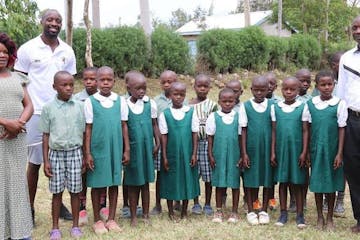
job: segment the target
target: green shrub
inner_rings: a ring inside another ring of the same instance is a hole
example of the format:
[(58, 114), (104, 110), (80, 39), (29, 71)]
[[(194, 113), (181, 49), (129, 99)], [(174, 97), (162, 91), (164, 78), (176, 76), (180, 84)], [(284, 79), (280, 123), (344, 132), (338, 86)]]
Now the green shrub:
[(153, 75), (160, 75), (160, 73), (166, 69), (170, 69), (178, 73), (189, 73), (191, 70), (191, 63), (189, 51), (189, 48), (186, 41), (179, 35), (170, 30), (166, 29), (162, 27), (157, 27), (154, 31), (151, 36), (151, 71)]
[(274, 36), (269, 36), (268, 39), (269, 56), (268, 65), (268, 70), (272, 70), (277, 69), (282, 70), (286, 70), (287, 66), (287, 54), (289, 47), (289, 42), (287, 38), (276, 37)]
[(291, 37), (289, 41), (289, 46), (288, 57), (289, 61), (293, 63), (298, 67), (306, 67), (312, 69), (317, 69), (320, 65), (322, 53), (320, 43), (313, 37), (309, 35), (297, 34)]

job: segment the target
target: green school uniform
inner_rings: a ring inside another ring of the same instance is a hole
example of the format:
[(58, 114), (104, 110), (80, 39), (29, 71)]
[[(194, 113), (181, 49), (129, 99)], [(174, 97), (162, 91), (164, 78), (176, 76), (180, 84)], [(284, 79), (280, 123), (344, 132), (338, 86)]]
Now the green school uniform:
[(212, 186), (219, 187), (229, 187), (235, 189), (240, 188), (240, 170), (238, 167), (238, 162), (240, 158), (239, 138), (238, 131), (238, 113), (235, 114), (232, 124), (225, 124), (223, 121), (221, 116), (215, 111), (215, 116), (216, 132), (214, 136), (213, 150), (213, 154), (215, 159), (216, 165), (214, 169), (212, 169), (212, 176), (211, 180)]
[(273, 170), (270, 164), (271, 146), (271, 122), (270, 107), (273, 101), (269, 100), (267, 104), (267, 109), (261, 113), (256, 111), (252, 106), (250, 100), (246, 102), (245, 101), (244, 105), (248, 120), (247, 133), (247, 142), (246, 147), (247, 151), (250, 161), (250, 168), (246, 168), (244, 171), (244, 187), (257, 188), (261, 186), (268, 187), (274, 186), (272, 172)]
[(94, 170), (87, 171), (87, 186), (95, 188), (114, 186), (121, 185), (122, 158), (123, 150), (123, 143), (121, 123), (120, 103), (120, 99), (118, 96), (112, 107), (108, 108), (102, 107), (99, 101), (92, 96), (89, 97), (93, 108), (93, 119), (91, 141), (91, 152), (94, 162)]
[(161, 164), (160, 179), (160, 197), (169, 200), (186, 200), (196, 198), (200, 193), (198, 169), (197, 165), (191, 168), (190, 164), (193, 146), (192, 139), (192, 131), (191, 124), (192, 126), (193, 107), (187, 112), (182, 120), (175, 120), (169, 108), (164, 111), (164, 114), (168, 128), (167, 141), (167, 155), (169, 166), (169, 170), (166, 172)]
[(277, 165), (274, 169), (274, 182), (286, 183), (289, 182), (295, 184), (304, 184), (306, 179), (306, 172), (305, 168), (299, 168), (299, 157), (303, 149), (302, 119), (302, 115), (304, 107), (303, 103), (295, 108), (292, 112), (286, 113), (282, 109), (278, 104), (274, 104), (274, 107), (276, 119), (276, 155)]
[(333, 193), (337, 191), (344, 191), (344, 180), (343, 167), (334, 170), (333, 165), (338, 149), (338, 132), (337, 113), (338, 103), (333, 106), (330, 105), (326, 108), (321, 110), (317, 109), (311, 100), (307, 102), (312, 119), (311, 128), (311, 142), (310, 147), (311, 165), (310, 188), (311, 191), (317, 193)]
[(130, 162), (128, 166), (124, 167), (124, 185), (136, 186), (140, 186), (150, 182), (153, 182), (155, 177), (154, 170), (153, 155), (152, 153), (154, 144), (153, 143), (153, 131), (151, 115), (151, 105), (149, 100), (148, 102), (144, 102), (144, 108), (142, 113), (136, 114), (132, 112), (131, 108), (129, 108), (128, 124), (130, 145)]

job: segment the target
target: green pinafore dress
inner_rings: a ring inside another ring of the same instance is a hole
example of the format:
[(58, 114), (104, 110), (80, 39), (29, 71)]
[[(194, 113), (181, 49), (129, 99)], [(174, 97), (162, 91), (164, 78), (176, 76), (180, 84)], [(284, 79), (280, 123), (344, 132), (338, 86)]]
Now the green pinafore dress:
[(164, 114), (168, 128), (167, 141), (167, 147), (166, 149), (169, 166), (169, 170), (166, 172), (161, 164), (160, 179), (160, 197), (169, 200), (188, 200), (197, 197), (200, 193), (198, 169), (198, 166), (191, 167), (190, 163), (192, 154), (192, 149), (193, 145), (192, 140), (192, 130), (191, 128), (193, 112), (193, 107), (187, 112), (182, 120), (176, 120), (172, 115), (170, 108), (164, 110)]
[(344, 191), (344, 178), (343, 167), (334, 170), (333, 165), (338, 149), (338, 132), (337, 113), (338, 103), (333, 106), (330, 105), (326, 108), (321, 110), (317, 109), (311, 100), (307, 102), (311, 116), (312, 121), (311, 126), (311, 141), (310, 148), (311, 164), (310, 187), (310, 191), (317, 193), (333, 193), (337, 191)]
[(155, 177), (154, 170), (153, 154), (152, 153), (154, 144), (153, 141), (153, 131), (151, 113), (151, 105), (149, 100), (148, 102), (144, 102), (144, 108), (142, 113), (136, 114), (132, 112), (131, 108), (129, 108), (128, 127), (129, 131), (130, 149), (130, 164), (124, 167), (124, 185), (135, 186), (140, 186), (150, 182), (153, 182)]
[(239, 138), (238, 131), (238, 113), (235, 114), (232, 124), (225, 124), (223, 121), (221, 116), (215, 111), (214, 116), (215, 116), (216, 132), (214, 136), (213, 150), (213, 154), (215, 159), (216, 165), (214, 169), (212, 169), (212, 176), (211, 180), (212, 186), (219, 187), (229, 187), (235, 189), (240, 188), (240, 170), (238, 166), (238, 162), (240, 158)]
[(93, 108), (93, 119), (90, 151), (94, 161), (94, 170), (87, 171), (87, 187), (97, 188), (121, 185), (122, 158), (123, 150), (123, 141), (121, 124), (120, 101), (120, 97), (117, 98), (112, 107), (108, 108), (102, 107), (99, 101), (92, 96), (89, 97)]
[(250, 168), (246, 168), (244, 171), (244, 186), (251, 188), (257, 188), (263, 186), (268, 188), (274, 186), (272, 172), (273, 170), (270, 164), (271, 146), (271, 121), (270, 108), (272, 101), (268, 101), (267, 108), (264, 112), (257, 112), (253, 107), (250, 101), (245, 102), (244, 105), (248, 120), (247, 133), (247, 151), (250, 161)]
[(300, 184), (305, 184), (306, 176), (306, 168), (299, 168), (299, 157), (303, 149), (302, 119), (302, 115), (304, 107), (304, 103), (294, 109), (292, 112), (287, 113), (283, 111), (281, 107), (278, 106), (278, 104), (274, 104), (274, 107), (276, 119), (276, 157), (277, 165), (274, 169), (274, 182)]

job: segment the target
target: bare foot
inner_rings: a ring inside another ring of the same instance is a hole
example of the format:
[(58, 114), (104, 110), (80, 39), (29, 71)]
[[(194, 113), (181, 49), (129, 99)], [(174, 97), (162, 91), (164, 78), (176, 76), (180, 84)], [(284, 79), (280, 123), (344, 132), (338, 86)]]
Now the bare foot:
[(179, 221), (178, 217), (177, 217), (173, 214), (169, 214), (168, 217), (169, 215), (169, 220), (173, 221), (174, 222), (178, 222)]
[(137, 225), (137, 219), (135, 218), (133, 219), (131, 219), (131, 223), (130, 226), (132, 227), (136, 227)]
[(335, 226), (333, 221), (331, 220), (329, 221), (328, 219), (326, 226), (326, 230), (332, 232), (335, 230)]
[(359, 234), (360, 232), (360, 225), (353, 225), (355, 226), (351, 227), (351, 231), (354, 233)]
[(323, 230), (324, 226), (324, 223), (325, 221), (323, 217), (318, 217), (316, 228), (319, 230)]
[(143, 215), (143, 221), (145, 225), (151, 225), (151, 223), (149, 215)]

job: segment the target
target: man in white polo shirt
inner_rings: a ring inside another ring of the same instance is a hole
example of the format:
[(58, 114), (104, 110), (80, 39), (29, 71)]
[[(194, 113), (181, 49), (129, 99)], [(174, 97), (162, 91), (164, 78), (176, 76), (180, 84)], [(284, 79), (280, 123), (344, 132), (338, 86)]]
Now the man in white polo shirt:
[[(53, 99), (56, 94), (52, 86), (55, 73), (61, 70), (65, 70), (72, 74), (76, 74), (76, 61), (73, 49), (59, 38), (57, 38), (62, 26), (62, 18), (57, 10), (49, 9), (42, 15), (41, 22), (43, 30), (40, 36), (30, 40), (24, 44), (18, 49), (17, 56), (18, 57), (14, 67), (15, 70), (22, 72), (28, 75), (30, 82), (27, 89), (34, 105), (34, 113), (27, 125), (28, 163), (27, 173), (30, 201), (34, 222), (34, 201), (36, 193), (39, 171), (40, 167), (43, 162), (42, 149), (42, 134), (38, 128), (41, 111), (44, 104), (48, 101)], [(62, 205), (61, 217), (67, 220), (71, 220), (72, 216), (66, 208)]]
[(344, 156), (344, 172), (349, 185), (349, 186), (354, 218), (357, 220), (357, 224), (350, 229), (355, 233), (360, 233), (360, 152), (360, 76), (360, 16), (357, 16), (352, 23), (352, 34), (354, 39), (357, 43), (356, 47), (348, 51), (341, 57), (339, 65), (339, 71), (337, 92), (337, 96), (345, 100), (348, 108), (348, 116), (347, 125), (345, 133)]

